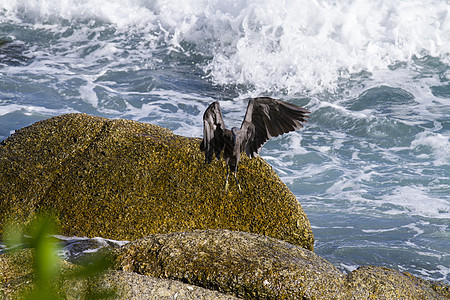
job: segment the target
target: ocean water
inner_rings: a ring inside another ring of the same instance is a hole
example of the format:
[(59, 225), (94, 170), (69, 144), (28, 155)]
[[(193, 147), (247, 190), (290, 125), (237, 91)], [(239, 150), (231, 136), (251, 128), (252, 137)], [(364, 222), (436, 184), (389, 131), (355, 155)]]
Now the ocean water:
[(126, 118), (164, 126), (181, 135), (200, 137), (202, 133), (202, 114), (210, 102), (220, 99), (227, 127), (240, 126), (249, 97), (262, 95), (276, 97), (307, 108), (313, 112), (304, 129), (270, 140), (260, 154), (271, 165), (300, 201), (310, 220), (316, 239), (314, 251), (347, 273), (361, 265), (383, 266), (431, 279), (450, 282), (450, 5), (447, 1), (401, 0), (397, 1), (267, 0), (258, 1), (146, 0), (9, 0), (0, 2), (0, 141), (16, 130), (40, 120), (65, 113), (79, 112), (112, 118)]

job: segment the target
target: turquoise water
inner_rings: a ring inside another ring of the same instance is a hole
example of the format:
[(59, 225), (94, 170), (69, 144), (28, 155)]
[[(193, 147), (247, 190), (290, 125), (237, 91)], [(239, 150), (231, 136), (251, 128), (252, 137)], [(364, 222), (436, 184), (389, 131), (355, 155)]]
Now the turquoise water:
[(12, 0), (0, 4), (0, 110), (0, 141), (16, 130), (43, 119), (69, 112), (80, 112), (113, 118), (124, 118), (148, 122), (169, 128), (179, 135), (202, 136), (202, 114), (211, 101), (220, 100), (227, 127), (240, 126), (249, 97), (269, 95), (303, 106), (313, 112), (304, 129), (270, 140), (260, 154), (273, 167), (299, 200), (309, 217), (316, 238), (315, 251), (344, 271), (350, 271), (361, 265), (385, 266), (435, 280), (450, 282), (450, 53), (450, 5), (444, 1), (256, 1), (236, 1), (232, 4), (201, 1), (117, 1), (71, 0), (63, 1)]

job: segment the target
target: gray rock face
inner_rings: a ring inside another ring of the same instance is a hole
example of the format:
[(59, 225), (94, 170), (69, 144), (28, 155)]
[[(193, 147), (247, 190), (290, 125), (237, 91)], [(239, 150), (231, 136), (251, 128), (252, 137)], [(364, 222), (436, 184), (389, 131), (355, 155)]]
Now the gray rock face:
[(118, 296), (122, 299), (153, 299), (157, 300), (172, 299), (187, 299), (210, 300), (230, 300), (237, 299), (236, 297), (196, 286), (183, 283), (179, 281), (157, 278), (128, 272), (118, 271), (111, 272), (104, 276), (106, 282), (118, 287)]
[(424, 280), (408, 274), (385, 268), (369, 266), (360, 268), (347, 275), (339, 271), (328, 262), (310, 251), (283, 241), (255, 234), (222, 230), (199, 230), (190, 232), (183, 232), (160, 235), (152, 235), (125, 245), (118, 252), (116, 261), (118, 269), (157, 277), (174, 279), (248, 299), (449, 299), (450, 294), (449, 286)]
[[(94, 284), (94, 290), (107, 290), (114, 291), (118, 299), (180, 299), (229, 300), (236, 299), (234, 296), (222, 294), (218, 292), (172, 280), (152, 277), (129, 272), (110, 270), (101, 275), (98, 279), (94, 278), (95, 282), (84, 278), (74, 278), (70, 276), (65, 276), (66, 279), (63, 285), (58, 286), (58, 277), (54, 281), (55, 287), (54, 287), (61, 299), (92, 299), (86, 296), (86, 290), (87, 284)], [(32, 289), (36, 275), (33, 270), (34, 250), (29, 249), (10, 254), (0, 254), (0, 299), (23, 299), (27, 292)], [(60, 260), (58, 267), (60, 276), (80, 269), (79, 266)]]
[(331, 298), (339, 293), (344, 281), (344, 275), (328, 262), (312, 252), (285, 242), (268, 237), (241, 232), (234, 232), (226, 230), (205, 230), (163, 235), (154, 235), (125, 245), (121, 250), (117, 260), (120, 268), (124, 270), (153, 276), (180, 280), (240, 297), (258, 299), (294, 299), (303, 297), (320, 299)]

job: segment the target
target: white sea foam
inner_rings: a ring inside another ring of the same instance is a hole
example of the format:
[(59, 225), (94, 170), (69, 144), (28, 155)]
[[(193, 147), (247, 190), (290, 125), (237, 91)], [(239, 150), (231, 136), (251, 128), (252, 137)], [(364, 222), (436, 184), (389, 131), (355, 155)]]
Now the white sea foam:
[(60, 114), (76, 112), (72, 109), (50, 109), (43, 107), (39, 106), (25, 105), (13, 104), (9, 104), (7, 105), (1, 105), (0, 108), (0, 116), (16, 111), (20, 111), (21, 112), (25, 115), (34, 115), (38, 114), (43, 115), (53, 115)]
[(347, 272), (351, 272), (356, 270), (359, 266), (357, 265), (350, 265), (342, 263), (340, 263), (340, 268), (343, 269)]
[(81, 255), (83, 255), (91, 253), (95, 253), (99, 251), (104, 248), (112, 247), (120, 247), (128, 243), (130, 241), (120, 241), (114, 240), (98, 237), (91, 238), (83, 237), (70, 237), (59, 235), (54, 235), (54, 237), (61, 241), (65, 245), (62, 249), (58, 251), (58, 256), (65, 259), (74, 259)]
[(431, 148), (432, 152), (430, 155), (432, 155), (434, 159), (433, 164), (437, 166), (450, 165), (450, 137), (438, 133), (428, 132), (422, 132), (417, 135), (411, 144), (412, 148), (423, 147), (427, 147)]
[[(184, 94), (174, 91), (157, 90), (144, 94), (156, 100), (142, 105), (141, 107), (136, 107), (128, 104), (126, 110), (123, 114), (130, 117), (135, 120), (140, 121), (147, 120), (153, 116), (158, 116), (158, 123), (171, 122), (176, 123), (178, 128), (174, 130), (174, 133), (186, 136), (197, 137), (201, 136), (203, 134), (203, 130), (200, 124), (202, 124), (201, 119), (203, 113), (210, 103), (214, 101), (213, 99), (199, 95), (193, 94)], [(168, 103), (173, 103), (172, 108), (168, 113), (163, 106)], [(191, 117), (186, 118), (187, 114)]]
[(389, 228), (385, 229), (362, 229), (361, 231), (365, 233), (381, 233), (395, 231), (399, 229), (397, 228)]
[[(404, 208), (409, 214), (435, 218), (448, 219), (450, 218), (450, 199), (441, 199), (430, 196), (426, 188), (411, 186), (397, 187), (390, 195), (385, 195), (383, 198), (383, 202), (397, 205)], [(392, 212), (394, 215), (402, 212), (398, 210), (393, 210)]]
[(88, 103), (90, 103), (93, 107), (97, 108), (98, 106), (98, 102), (99, 102), (96, 92), (95, 94), (94, 88), (97, 86), (90, 82), (85, 85), (80, 87), (79, 89), (81, 98)]
[[(408, 228), (416, 232), (416, 236), (420, 235), (424, 233), (424, 230), (419, 227), (418, 224), (412, 223), (410, 224), (409, 224), (401, 226), (403, 228)], [(422, 221), (420, 225), (429, 225), (429, 223), (428, 222), (424, 222)]]
[[(0, 4), (5, 14), (27, 21), (46, 24), (54, 19), (79, 20), (110, 22), (119, 32), (133, 31), (146, 33), (146, 39), (162, 38), (170, 45), (172, 50), (189, 54), (182, 46), (183, 42), (193, 43), (201, 53), (212, 56), (212, 60), (203, 67), (216, 84), (235, 84), (252, 85), (258, 92), (283, 90), (287, 92), (320, 91), (336, 88), (340, 79), (362, 71), (374, 72), (385, 69), (397, 62), (408, 62), (415, 56), (432, 55), (450, 63), (450, 5), (445, 1), (370, 1), (366, 0), (340, 1), (317, 0), (313, 1), (245, 0), (224, 3), (219, 1), (187, 0), (181, 3), (176, 0), (153, 1), (85, 0), (9, 0)], [(150, 45), (143, 43), (143, 49)]]

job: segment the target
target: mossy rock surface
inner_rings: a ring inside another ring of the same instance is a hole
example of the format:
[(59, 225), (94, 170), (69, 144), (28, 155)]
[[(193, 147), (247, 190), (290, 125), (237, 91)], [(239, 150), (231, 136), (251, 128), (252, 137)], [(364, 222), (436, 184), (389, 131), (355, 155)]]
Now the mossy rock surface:
[(174, 280), (157, 278), (138, 274), (137, 273), (121, 271), (111, 271), (103, 276), (103, 285), (108, 287), (108, 285), (117, 287), (117, 294), (119, 299), (154, 299), (160, 300), (187, 299), (210, 300), (232, 300), (239, 299), (234, 296), (203, 288)]
[[(25, 295), (30, 293), (36, 281), (36, 273), (34, 269), (35, 265), (35, 250), (30, 248), (18, 250), (12, 253), (6, 253), (0, 254), (0, 299), (26, 299)], [(58, 260), (57, 263), (54, 267), (60, 270), (59, 275), (73, 271), (79, 267), (64, 260)], [(56, 277), (51, 280), (55, 284), (55, 288), (60, 282), (58, 277)]]
[[(96, 290), (109, 290), (115, 292), (115, 297), (110, 297), (113, 299), (185, 299), (228, 300), (237, 299), (233, 296), (224, 294), (214, 291), (172, 280), (156, 278), (123, 271), (111, 270), (107, 270), (96, 277), (91, 278), (70, 276), (69, 274), (74, 274), (83, 267), (61, 260), (58, 263), (58, 277), (54, 279), (53, 283), (55, 284), (54, 290), (61, 299), (101, 299), (90, 297), (86, 294), (88, 284), (92, 284)], [(0, 299), (24, 299), (25, 295), (33, 289), (36, 279), (36, 275), (33, 269), (34, 257), (34, 253), (33, 249), (25, 249), (14, 253), (0, 254)], [(60, 278), (65, 275), (65, 279)]]
[(161, 235), (153, 235), (130, 243), (122, 247), (117, 258), (117, 262), (119, 269), (157, 277), (174, 279), (246, 298), (259, 299), (311, 299), (329, 299), (338, 293), (343, 284), (345, 276), (327, 261), (310, 251), (276, 239), (260, 235), (226, 230), (198, 230), (190, 232), (183, 232)]
[(362, 267), (347, 275), (339, 271), (328, 262), (311, 251), (273, 238), (249, 233), (224, 230), (197, 230), (190, 232), (182, 232), (150, 236), (127, 244), (118, 250), (116, 261), (119, 269), (157, 277), (174, 279), (248, 299), (403, 299), (450, 299), (449, 286), (421, 279), (408, 274), (389, 269), (377, 267)]
[(443, 299), (450, 299), (450, 286), (436, 282), (425, 280), (412, 275), (406, 272), (402, 273), (398, 271), (382, 267), (370, 266), (363, 266), (347, 275), (346, 284), (346, 299)]
[(224, 190), (226, 170), (222, 159), (205, 166), (203, 153), (199, 149), (200, 139), (175, 135), (169, 130), (153, 125), (127, 120), (113, 120), (81, 114), (68, 114), (42, 121), (20, 130), (1, 143), (0, 148), (0, 227), (8, 217), (20, 223), (26, 222), (38, 211), (52, 211), (60, 221), (61, 234), (71, 236), (101, 237), (121, 240), (134, 240), (150, 234), (213, 228), (219, 228), (256, 233), (274, 237), (313, 250), (314, 239), (309, 222), (299, 202), (268, 164), (261, 158), (249, 159), (245, 156), (241, 161), (238, 175), (244, 191), (239, 192), (234, 181), (230, 179), (230, 190), (227, 194)]
[(27, 290), (31, 289), (27, 285), (34, 277), (32, 273), (33, 263), (33, 251), (29, 249), (11, 254), (0, 254), (0, 299), (17, 299), (19, 289)]

